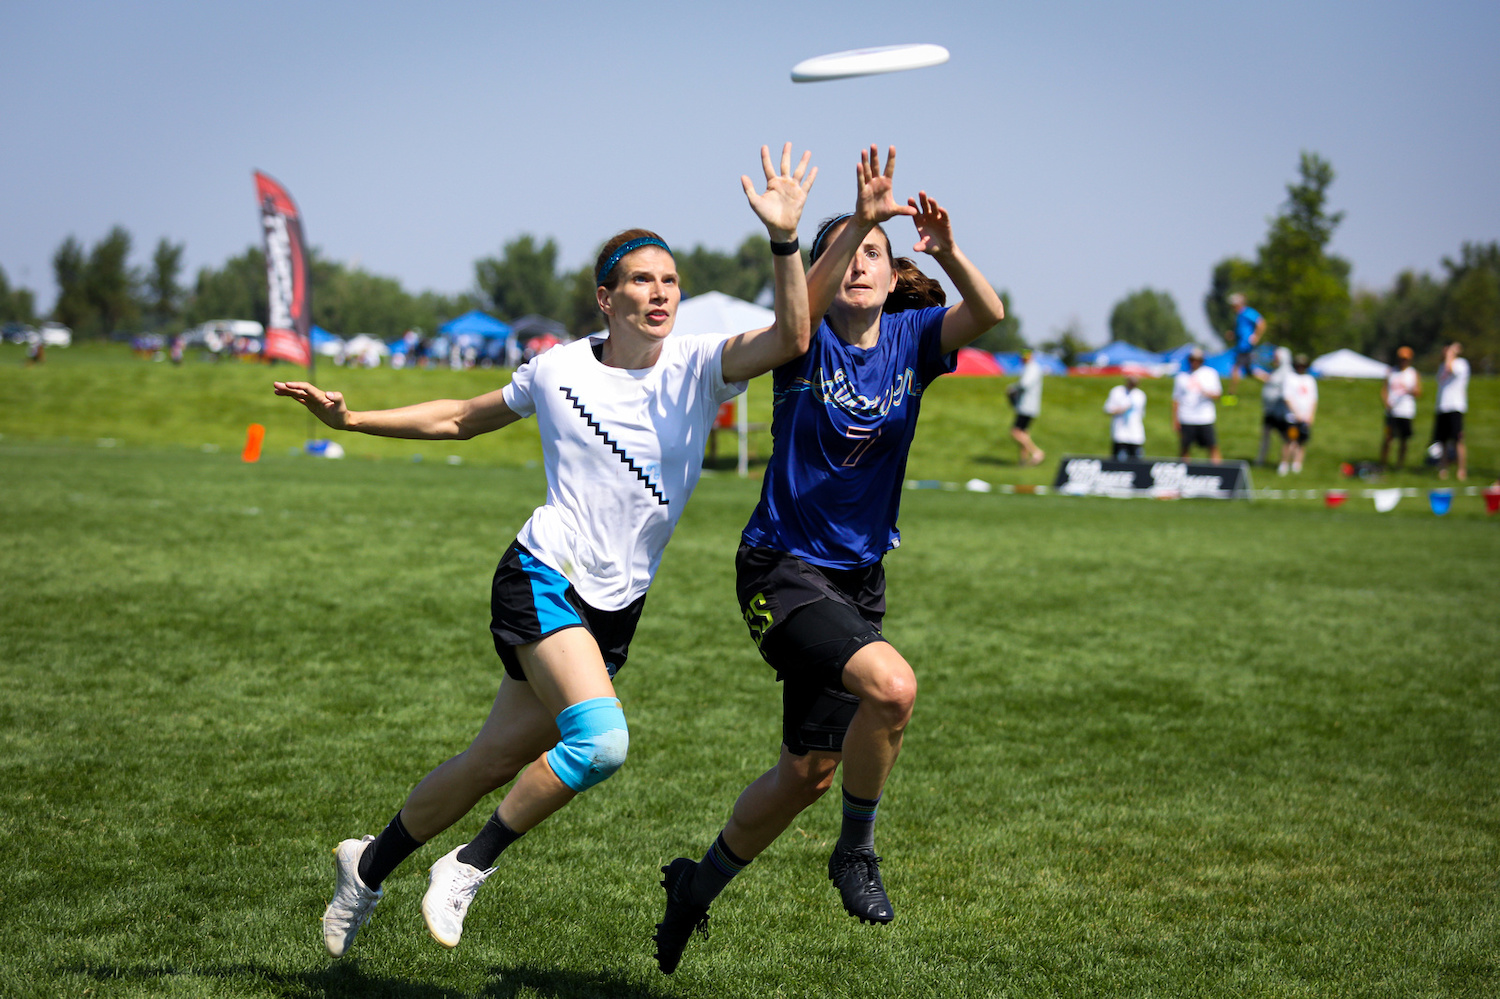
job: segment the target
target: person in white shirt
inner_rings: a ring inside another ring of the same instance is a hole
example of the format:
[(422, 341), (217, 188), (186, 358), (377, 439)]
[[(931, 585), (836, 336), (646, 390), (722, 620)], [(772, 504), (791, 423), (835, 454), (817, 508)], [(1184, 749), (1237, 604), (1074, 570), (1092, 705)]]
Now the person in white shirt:
[(1467, 390), (1470, 374), (1469, 362), (1461, 356), (1463, 346), (1455, 340), (1445, 348), (1438, 376), (1438, 392), (1437, 409), (1430, 452), (1437, 456), (1440, 478), (1447, 479), (1449, 461), (1456, 457), (1457, 477), (1461, 482), (1467, 479), (1466, 446), (1464, 439), (1464, 420), (1468, 405)]
[(1144, 415), (1147, 401), (1144, 391), (1138, 387), (1139, 379), (1134, 375), (1127, 375), (1124, 384), (1112, 388), (1104, 404), (1104, 412), (1112, 416), (1111, 427), (1111, 446), (1113, 458), (1118, 461), (1141, 458), (1145, 441)]
[(1187, 461), (1192, 447), (1196, 445), (1208, 450), (1212, 462), (1217, 465), (1222, 459), (1216, 436), (1216, 400), (1222, 396), (1222, 385), (1217, 372), (1203, 364), (1204, 354), (1201, 347), (1193, 347), (1188, 357), (1188, 371), (1178, 373), (1175, 378), (1172, 401), (1173, 430), (1180, 436), (1180, 459)]
[(1309, 373), (1309, 358), (1304, 354), (1298, 354), (1293, 363), (1293, 372), (1282, 385), (1287, 414), (1281, 462), (1278, 467), (1278, 474), (1298, 473), (1302, 471), (1306, 445), (1310, 442), (1318, 401), (1318, 391), (1315, 377)]
[(408, 439), (468, 439), (536, 414), (543, 447), (547, 494), (499, 563), (492, 588), (492, 636), (505, 671), (489, 716), (468, 748), (424, 776), (380, 836), (344, 840), (335, 848), (336, 892), (323, 917), (324, 944), (334, 957), (343, 956), (382, 895), (383, 878), (421, 845), (465, 816), (484, 796), (516, 779), (482, 831), (433, 865), (421, 909), (430, 934), (446, 948), (458, 944), (468, 906), (506, 847), (579, 794), (613, 774), (624, 763), (630, 739), (612, 678), (624, 663), (646, 594), (668, 540), (699, 477), (708, 433), (721, 403), (742, 392), (744, 382), (806, 352), (811, 335), (805, 277), (795, 233), (813, 177), (806, 153), (793, 171), (789, 142), (776, 171), (767, 148), (761, 150), (767, 189), (758, 195), (748, 177), (741, 177), (745, 193), (772, 241), (776, 320), (771, 327), (731, 336), (670, 336), (681, 296), (674, 257), (664, 240), (647, 230), (626, 230), (605, 243), (596, 265), (596, 299), (608, 331), (539, 355), (516, 371), (509, 385), (468, 400), (437, 400), (387, 411), (350, 411), (342, 395), (302, 382), (275, 383), (276, 394), (293, 398), (332, 428)]
[(1040, 364), (1034, 359), (1033, 352), (1028, 348), (1021, 351), (1023, 367), (1016, 387), (1019, 391), (1015, 403), (1016, 415), (1010, 434), (1020, 450), (1018, 462), (1022, 467), (1040, 465), (1045, 458), (1045, 452), (1035, 444), (1029, 433), (1029, 427), (1040, 411), (1044, 373)]
[(1286, 409), (1283, 397), (1283, 389), (1286, 378), (1292, 374), (1292, 353), (1287, 347), (1276, 347), (1274, 357), (1274, 369), (1268, 373), (1257, 371), (1253, 375), (1263, 382), (1261, 398), (1263, 414), (1260, 443), (1256, 461), (1256, 466), (1264, 466), (1268, 456), (1270, 436), (1273, 431), (1279, 435), (1284, 434), (1286, 418)]
[(1408, 346), (1400, 346), (1396, 352), (1397, 368), (1389, 373), (1381, 388), (1381, 398), (1385, 411), (1385, 427), (1380, 456), (1380, 467), (1386, 468), (1392, 439), (1399, 441), (1397, 467), (1404, 467), (1408, 442), (1412, 434), (1412, 427), (1416, 412), (1417, 400), (1422, 392), (1420, 376), (1413, 365), (1413, 350)]

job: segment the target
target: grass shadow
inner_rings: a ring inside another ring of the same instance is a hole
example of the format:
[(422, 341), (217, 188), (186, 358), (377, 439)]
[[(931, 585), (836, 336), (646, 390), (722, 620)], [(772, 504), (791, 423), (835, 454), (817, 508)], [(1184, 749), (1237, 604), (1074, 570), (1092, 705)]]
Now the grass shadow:
[(522, 994), (534, 994), (549, 999), (565, 999), (608, 996), (612, 999), (658, 999), (674, 993), (640, 985), (639, 981), (618, 973), (602, 970), (596, 974), (525, 964), (510, 967), (491, 966), (487, 971), (494, 980), (483, 993), (495, 999), (511, 999)]
[[(357, 961), (343, 961), (315, 971), (289, 972), (254, 963), (207, 967), (92, 965), (59, 969), (62, 973), (87, 976), (102, 982), (143, 982), (177, 979), (209, 978), (226, 982), (239, 981), (242, 986), (254, 981), (271, 993), (291, 999), (362, 999), (366, 997), (388, 997), (392, 999), (465, 999), (467, 993), (399, 978), (368, 975), (363, 971)], [(513, 990), (498, 995), (515, 995)]]

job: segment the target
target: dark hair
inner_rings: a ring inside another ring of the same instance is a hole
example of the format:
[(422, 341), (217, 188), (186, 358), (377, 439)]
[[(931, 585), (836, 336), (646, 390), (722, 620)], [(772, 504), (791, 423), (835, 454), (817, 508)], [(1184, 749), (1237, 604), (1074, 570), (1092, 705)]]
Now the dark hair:
[(912, 259), (901, 256), (893, 261), (896, 278), (896, 287), (885, 300), (883, 312), (894, 313), (946, 304), (946, 294), (941, 284), (921, 271)]
[[(596, 260), (595, 271), (596, 276), (609, 259), (620, 247), (633, 240), (640, 239), (655, 239), (664, 248), (666, 244), (659, 235), (649, 230), (637, 228), (620, 231), (604, 244)], [(598, 285), (613, 290), (619, 279), (618, 262), (598, 281)]]

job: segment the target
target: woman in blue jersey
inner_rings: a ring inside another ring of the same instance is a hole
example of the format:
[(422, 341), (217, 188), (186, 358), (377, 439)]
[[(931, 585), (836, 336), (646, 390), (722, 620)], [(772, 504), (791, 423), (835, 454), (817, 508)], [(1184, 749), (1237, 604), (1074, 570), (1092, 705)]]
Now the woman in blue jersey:
[(334, 849), (336, 889), (323, 918), (324, 943), (333, 957), (343, 956), (383, 895), (382, 880), (425, 842), (463, 818), (485, 795), (517, 778), (477, 836), (434, 862), (421, 908), (428, 931), (444, 947), (458, 944), (468, 907), (504, 849), (571, 799), (618, 771), (626, 756), (629, 732), (613, 681), (628, 648), (662, 552), (699, 477), (707, 435), (720, 404), (743, 390), (742, 382), (806, 351), (810, 324), (796, 229), (813, 178), (806, 153), (793, 171), (787, 143), (777, 172), (763, 146), (766, 192), (757, 194), (748, 177), (741, 178), (745, 193), (772, 240), (776, 324), (733, 336), (671, 336), (680, 295), (674, 258), (665, 241), (647, 230), (628, 230), (607, 241), (596, 264), (596, 297), (609, 333), (558, 347), (527, 362), (503, 388), (468, 400), (437, 400), (387, 411), (350, 412), (341, 395), (301, 382), (275, 383), (276, 393), (300, 402), (332, 428), (408, 439), (467, 439), (536, 415), (542, 440), (548, 494), (501, 560), (493, 581), (491, 633), (505, 672), (489, 715), (468, 749), (428, 772), (379, 836), (345, 839)]
[[(872, 841), (876, 809), (913, 708), (917, 684), (911, 666), (880, 634), (886, 599), (882, 556), (900, 543), (895, 521), (922, 395), (933, 379), (954, 369), (957, 351), (1004, 317), (998, 294), (955, 244), (949, 214), (924, 192), (901, 207), (892, 196), (893, 148), (882, 172), (876, 148), (861, 153), (855, 212), (824, 222), (813, 243), (808, 284), (811, 316), (822, 317), (807, 353), (774, 369), (773, 448), (759, 502), (743, 534), (737, 558), (737, 592), (752, 637), (783, 685), (783, 730), (779, 761), (741, 793), (726, 827), (700, 863), (681, 857), (663, 869), (668, 906), (655, 936), (660, 970), (672, 973), (693, 930), (706, 928), (709, 904), (731, 879), (830, 788), (835, 770), (843, 764), (843, 825), (828, 868), (847, 912), (865, 922), (886, 923), (895, 916), (881, 880)], [(912, 216), (919, 238), (914, 248), (937, 261), (962, 296), (960, 304), (943, 309), (943, 289), (906, 258), (895, 258), (881, 222), (899, 215)]]

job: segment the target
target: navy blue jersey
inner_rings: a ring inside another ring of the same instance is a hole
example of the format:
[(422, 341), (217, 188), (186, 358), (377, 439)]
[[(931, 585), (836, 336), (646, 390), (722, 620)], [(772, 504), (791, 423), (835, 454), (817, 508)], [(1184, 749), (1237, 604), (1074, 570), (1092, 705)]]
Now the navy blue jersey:
[(881, 315), (879, 341), (869, 350), (847, 344), (823, 321), (813, 335), (808, 353), (774, 370), (773, 452), (765, 473), (761, 498), (742, 536), (747, 544), (791, 553), (812, 564), (833, 568), (853, 568), (873, 563), (900, 543), (896, 523), (909, 449), (915, 434), (921, 395), (934, 378), (955, 368), (956, 353), (942, 354), (940, 336), (945, 307)]

